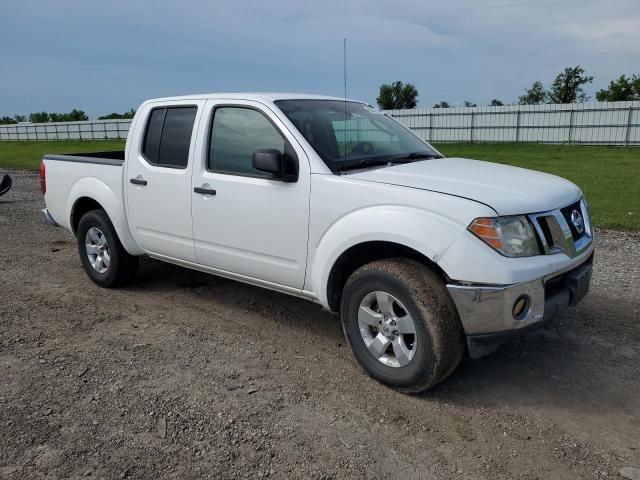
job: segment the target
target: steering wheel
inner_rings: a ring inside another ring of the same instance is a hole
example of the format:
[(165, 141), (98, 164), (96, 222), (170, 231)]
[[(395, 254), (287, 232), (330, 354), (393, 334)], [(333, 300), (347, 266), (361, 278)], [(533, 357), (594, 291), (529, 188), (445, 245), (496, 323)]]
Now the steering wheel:
[(362, 142), (357, 143), (352, 149), (350, 153), (354, 154), (368, 154), (372, 153), (376, 150), (375, 149), (374, 145), (370, 142), (366, 141), (362, 141)]

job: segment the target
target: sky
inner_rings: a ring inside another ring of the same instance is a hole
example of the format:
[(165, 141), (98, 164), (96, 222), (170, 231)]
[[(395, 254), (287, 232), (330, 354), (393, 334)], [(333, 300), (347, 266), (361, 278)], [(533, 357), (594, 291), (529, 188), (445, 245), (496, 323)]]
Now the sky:
[(0, 115), (27, 114), (34, 111), (65, 112), (78, 107), (92, 116), (135, 108), (146, 98), (211, 92), (278, 91), (343, 95), (343, 38), (347, 38), (348, 97), (375, 103), (380, 84), (398, 80), (415, 85), (419, 92), (418, 106), (429, 107), (442, 100), (459, 106), (466, 100), (485, 106), (494, 98), (512, 104), (535, 79), (549, 86), (555, 76), (567, 66), (582, 65), (596, 80), (586, 89), (591, 96), (621, 74), (640, 74), (640, 0), (345, 0), (339, 1), (245, 0), (0, 0)]

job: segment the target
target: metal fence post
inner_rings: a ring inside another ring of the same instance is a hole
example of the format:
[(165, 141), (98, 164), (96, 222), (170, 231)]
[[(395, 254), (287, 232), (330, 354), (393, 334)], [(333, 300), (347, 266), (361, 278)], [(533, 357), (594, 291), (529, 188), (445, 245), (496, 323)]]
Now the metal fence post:
[(471, 113), (470, 132), (470, 143), (474, 144), (474, 130), (475, 116), (473, 110)]
[(574, 109), (572, 108), (570, 112), (569, 126), (568, 137), (568, 142), (566, 143), (572, 143), (572, 134), (574, 119)]
[(520, 134), (521, 116), (521, 112), (520, 107), (518, 107), (516, 121), (516, 143), (520, 143)]
[(631, 123), (633, 108), (632, 106), (629, 106), (628, 111), (627, 121), (625, 137), (625, 146), (628, 146), (630, 142)]

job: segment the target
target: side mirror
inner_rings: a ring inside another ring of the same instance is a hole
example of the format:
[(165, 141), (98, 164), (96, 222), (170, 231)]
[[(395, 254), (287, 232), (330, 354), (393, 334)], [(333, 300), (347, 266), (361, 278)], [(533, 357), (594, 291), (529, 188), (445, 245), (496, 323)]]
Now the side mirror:
[(275, 149), (263, 149), (255, 151), (253, 154), (252, 161), (253, 168), (261, 172), (272, 174), (274, 178), (281, 179), (284, 177), (285, 169), (285, 157), (281, 152)]

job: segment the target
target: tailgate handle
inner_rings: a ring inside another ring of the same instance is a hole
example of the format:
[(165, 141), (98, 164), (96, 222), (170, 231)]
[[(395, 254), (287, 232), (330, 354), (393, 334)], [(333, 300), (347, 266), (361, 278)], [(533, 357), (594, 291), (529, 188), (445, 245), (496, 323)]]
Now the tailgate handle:
[(208, 195), (216, 195), (216, 190), (214, 189), (205, 188), (201, 187), (195, 187), (194, 190), (195, 193), (203, 194)]
[(147, 185), (147, 181), (143, 179), (133, 178), (131, 178), (130, 181), (131, 184), (138, 185), (146, 186)]

